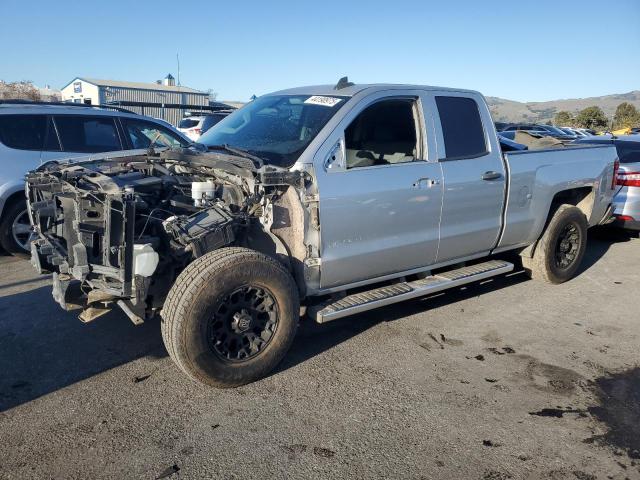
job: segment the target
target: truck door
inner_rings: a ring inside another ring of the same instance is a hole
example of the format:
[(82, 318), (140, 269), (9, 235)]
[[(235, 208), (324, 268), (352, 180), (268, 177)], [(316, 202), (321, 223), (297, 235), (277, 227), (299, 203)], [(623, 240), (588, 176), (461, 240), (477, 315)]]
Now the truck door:
[(504, 165), (499, 145), (486, 133), (493, 130), (492, 120), (486, 104), (479, 95), (474, 99), (472, 95), (444, 92), (434, 94), (433, 103), (437, 111), (436, 134), (439, 140), (438, 154), (444, 177), (443, 202), (440, 232), (441, 240), (437, 259), (438, 263), (458, 258), (487, 253), (496, 245), (501, 227), (503, 205), (506, 185)]
[(439, 225), (442, 196), (442, 174), (440, 165), (435, 158), (429, 160), (425, 129), (425, 123), (419, 96), (388, 97), (378, 94), (376, 98), (365, 101), (348, 113), (338, 126), (338, 141), (334, 148), (340, 149), (340, 161), (317, 168), (321, 244), (321, 288), (330, 288), (429, 265), (435, 261), (439, 239)]

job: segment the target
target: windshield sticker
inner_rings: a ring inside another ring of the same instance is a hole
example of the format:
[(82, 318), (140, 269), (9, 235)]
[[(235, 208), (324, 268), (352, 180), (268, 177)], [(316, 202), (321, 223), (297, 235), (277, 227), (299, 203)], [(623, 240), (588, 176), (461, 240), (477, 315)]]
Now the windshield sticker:
[(332, 107), (342, 101), (342, 99), (333, 97), (321, 96), (312, 96), (303, 102), (306, 104), (320, 105), (328, 107)]

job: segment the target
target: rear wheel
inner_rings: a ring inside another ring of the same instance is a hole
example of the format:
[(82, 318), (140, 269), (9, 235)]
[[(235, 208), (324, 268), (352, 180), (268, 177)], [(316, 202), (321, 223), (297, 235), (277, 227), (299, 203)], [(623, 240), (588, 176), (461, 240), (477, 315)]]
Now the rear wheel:
[(216, 387), (233, 387), (252, 382), (268, 374), (282, 359), (291, 345), (298, 325), (299, 305), (297, 287), (288, 271), (277, 260), (258, 252), (243, 248), (230, 247), (217, 250), (197, 259), (183, 271), (169, 293), (162, 314), (162, 332), (165, 345), (175, 363), (191, 378)]
[(6, 205), (0, 223), (0, 245), (9, 253), (19, 256), (27, 256), (30, 251), (30, 243), (34, 236), (31, 227), (27, 209), (26, 201), (22, 200), (16, 200), (11, 203)]
[(532, 258), (523, 258), (523, 265), (533, 278), (541, 279), (549, 283), (556, 284), (562, 283), (572, 278), (576, 275), (586, 251), (587, 233), (588, 226), (587, 221), (582, 211), (575, 206), (564, 204), (558, 208), (551, 219), (537, 245)]

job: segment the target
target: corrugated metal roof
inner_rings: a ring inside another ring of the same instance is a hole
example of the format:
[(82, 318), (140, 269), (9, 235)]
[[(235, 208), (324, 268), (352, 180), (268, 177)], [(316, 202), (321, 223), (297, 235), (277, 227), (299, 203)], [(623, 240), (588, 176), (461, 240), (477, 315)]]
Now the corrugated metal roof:
[(111, 80), (77, 77), (62, 88), (64, 88), (75, 81), (80, 80), (90, 83), (97, 86), (127, 88), (174, 92), (208, 95), (206, 92), (202, 92), (198, 90), (182, 86), (169, 86), (161, 84), (153, 83), (134, 82)]

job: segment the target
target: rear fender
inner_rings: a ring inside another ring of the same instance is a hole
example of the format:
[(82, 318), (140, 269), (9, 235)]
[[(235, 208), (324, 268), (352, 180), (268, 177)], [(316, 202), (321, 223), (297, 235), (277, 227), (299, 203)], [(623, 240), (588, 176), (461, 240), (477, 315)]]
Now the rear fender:
[(539, 231), (535, 241), (523, 250), (519, 255), (530, 258), (533, 257), (538, 242), (550, 221), (560, 205), (567, 204), (575, 206), (581, 210), (589, 222), (593, 214), (593, 208), (595, 196), (594, 190), (592, 186), (586, 186), (578, 188), (563, 190), (556, 193), (550, 203), (547, 216), (544, 225)]

